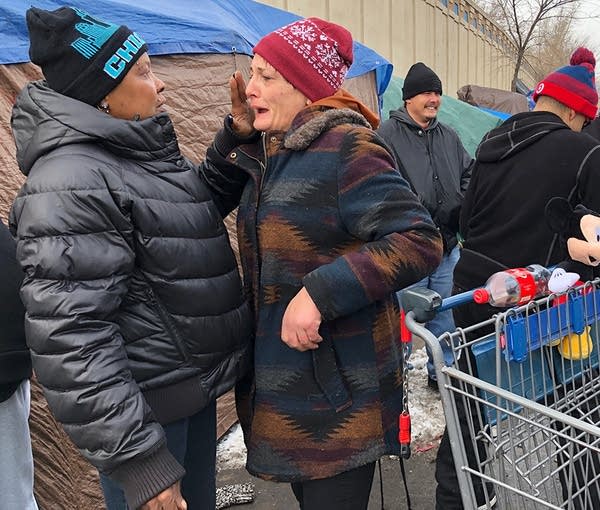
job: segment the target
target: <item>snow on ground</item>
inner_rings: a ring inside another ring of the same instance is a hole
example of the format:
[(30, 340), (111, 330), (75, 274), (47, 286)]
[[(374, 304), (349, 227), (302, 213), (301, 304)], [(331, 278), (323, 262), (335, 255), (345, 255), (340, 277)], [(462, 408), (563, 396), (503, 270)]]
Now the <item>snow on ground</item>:
[(445, 424), (445, 420), (439, 393), (429, 388), (427, 384), (427, 356), (425, 346), (411, 353), (410, 361), (414, 367), (409, 372), (409, 409), (411, 417), (412, 447), (424, 447), (438, 440), (442, 435)]
[(238, 469), (245, 467), (246, 455), (246, 449), (244, 444), (242, 431), (238, 422), (221, 439), (217, 445), (217, 458), (216, 467), (217, 471), (229, 469)]
[[(427, 372), (426, 367), (427, 355), (424, 347), (413, 351), (410, 358), (413, 368), (409, 373), (409, 408), (411, 416), (412, 442), (411, 448), (415, 451), (426, 449), (430, 446), (436, 444), (442, 433), (445, 425), (443, 412), (438, 392), (429, 389), (427, 385)], [(217, 446), (217, 470), (244, 468), (245, 463), (246, 451), (240, 426), (236, 424), (219, 442)]]

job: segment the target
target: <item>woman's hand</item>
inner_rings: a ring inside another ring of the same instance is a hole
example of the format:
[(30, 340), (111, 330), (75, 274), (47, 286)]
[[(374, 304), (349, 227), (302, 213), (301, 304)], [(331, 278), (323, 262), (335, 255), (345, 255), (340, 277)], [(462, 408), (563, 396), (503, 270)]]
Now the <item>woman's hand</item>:
[(254, 114), (248, 103), (245, 91), (246, 85), (242, 75), (240, 71), (236, 71), (229, 80), (231, 99), (231, 113), (233, 120), (232, 127), (235, 133), (243, 137), (249, 136), (255, 131), (253, 126), (254, 118)]
[(319, 333), (319, 327), (321, 323), (321, 315), (314, 302), (304, 287), (303, 287), (289, 303), (283, 316), (281, 336), (283, 342), (291, 348), (301, 351), (317, 349), (322, 339)]
[(187, 510), (187, 504), (180, 492), (180, 483), (179, 481), (174, 484), (163, 491), (140, 507), (140, 510)]

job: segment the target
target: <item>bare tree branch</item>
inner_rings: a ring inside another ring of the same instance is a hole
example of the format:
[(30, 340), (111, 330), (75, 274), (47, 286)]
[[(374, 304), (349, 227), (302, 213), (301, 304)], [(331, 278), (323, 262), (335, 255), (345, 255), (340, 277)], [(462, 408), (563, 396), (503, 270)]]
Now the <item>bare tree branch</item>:
[[(546, 72), (548, 64), (556, 62), (557, 57), (564, 57), (559, 49), (569, 48), (577, 41), (573, 38), (572, 20), (578, 19), (577, 12), (582, 0), (480, 0), (479, 2), (484, 11), (505, 31), (516, 49), (515, 64), (511, 86), (514, 92), (523, 63), (527, 61), (533, 68), (536, 76)], [(552, 57), (543, 55), (545, 47), (553, 47)], [(565, 65), (564, 60), (560, 65)]]

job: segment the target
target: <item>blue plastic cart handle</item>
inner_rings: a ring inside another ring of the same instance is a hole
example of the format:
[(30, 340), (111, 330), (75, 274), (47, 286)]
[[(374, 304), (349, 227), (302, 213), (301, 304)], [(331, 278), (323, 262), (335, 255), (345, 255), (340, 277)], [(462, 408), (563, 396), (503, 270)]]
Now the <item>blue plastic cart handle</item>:
[(442, 304), (435, 312), (440, 312), (454, 308), (454, 307), (462, 305), (473, 301), (473, 297), (475, 289), (451, 296), (442, 300)]

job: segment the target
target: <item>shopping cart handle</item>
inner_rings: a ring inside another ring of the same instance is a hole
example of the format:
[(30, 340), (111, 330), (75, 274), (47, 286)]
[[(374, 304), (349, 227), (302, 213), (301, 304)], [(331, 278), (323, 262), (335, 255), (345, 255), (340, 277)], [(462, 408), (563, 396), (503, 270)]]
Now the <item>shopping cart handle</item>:
[(401, 297), (402, 307), (405, 312), (413, 311), (416, 322), (425, 323), (436, 317), (435, 315), (442, 304), (442, 299), (440, 295), (431, 289), (423, 288), (416, 288), (403, 291)]
[(402, 294), (402, 307), (405, 312), (414, 311), (415, 319), (419, 322), (424, 323), (432, 319), (436, 314), (473, 301), (473, 295), (475, 291), (471, 290), (442, 299), (439, 294), (430, 289), (423, 288), (407, 289)]
[(476, 289), (457, 294), (443, 299), (440, 307), (436, 310), (438, 313), (447, 310), (451, 309), (457, 306), (472, 302), (473, 302), (473, 297)]

